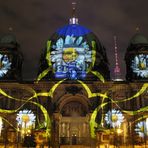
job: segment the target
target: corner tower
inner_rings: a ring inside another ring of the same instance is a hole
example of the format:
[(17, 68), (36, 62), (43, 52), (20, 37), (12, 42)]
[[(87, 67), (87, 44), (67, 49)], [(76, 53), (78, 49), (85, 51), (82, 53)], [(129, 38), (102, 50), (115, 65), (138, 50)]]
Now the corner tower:
[(130, 81), (139, 80), (139, 81), (148, 80), (148, 42), (147, 38), (143, 35), (139, 33), (136, 33), (132, 38), (130, 41), (129, 45), (127, 49), (126, 56), (125, 54), (126, 68), (127, 72), (126, 75), (126, 79)]
[(22, 54), (19, 50), (19, 45), (17, 41), (16, 40), (15, 36), (13, 34), (9, 33), (10, 34), (6, 34), (0, 38), (0, 80), (21, 80), (22, 78), (22, 64), (23, 58)]

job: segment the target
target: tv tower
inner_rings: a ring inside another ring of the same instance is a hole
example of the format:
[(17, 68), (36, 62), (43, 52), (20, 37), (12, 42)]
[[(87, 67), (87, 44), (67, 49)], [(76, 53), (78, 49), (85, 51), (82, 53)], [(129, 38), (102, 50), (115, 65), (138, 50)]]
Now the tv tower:
[(115, 58), (115, 62), (114, 75), (114, 81), (122, 81), (121, 76), (121, 72), (118, 60), (118, 53), (117, 42), (117, 38), (118, 37), (114, 36), (114, 46)]

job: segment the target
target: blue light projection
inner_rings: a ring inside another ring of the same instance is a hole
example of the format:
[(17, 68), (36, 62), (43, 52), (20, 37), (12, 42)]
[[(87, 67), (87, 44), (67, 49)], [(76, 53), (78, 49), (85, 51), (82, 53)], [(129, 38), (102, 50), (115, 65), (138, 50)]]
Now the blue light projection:
[(4, 55), (0, 54), (0, 77), (3, 77), (8, 71), (11, 67), (11, 61), (10, 63), (9, 59), (7, 55)]
[(90, 31), (87, 27), (86, 29), (85, 27), (78, 24), (67, 24), (69, 25), (65, 25), (64, 27), (59, 28), (56, 32), (58, 35), (63, 36), (69, 36), (67, 35), (72, 36), (79, 37), (80, 36), (84, 36), (90, 33), (91, 33), (91, 29)]
[(78, 37), (71, 36), (67, 35), (64, 40), (62, 37), (57, 40), (56, 45), (53, 45), (52, 48), (54, 49), (51, 53), (51, 60), (53, 63), (53, 69), (56, 78), (66, 78), (75, 80), (78, 79), (84, 79), (86, 76), (87, 71), (91, 64), (92, 60), (92, 52), (90, 49), (88, 44), (84, 40), (82, 36)]
[(148, 55), (142, 54), (138, 54), (140, 55), (135, 56), (133, 60), (132, 59), (132, 63), (131, 67), (133, 70), (133, 72), (137, 74), (137, 76), (141, 77), (142, 78), (148, 78)]

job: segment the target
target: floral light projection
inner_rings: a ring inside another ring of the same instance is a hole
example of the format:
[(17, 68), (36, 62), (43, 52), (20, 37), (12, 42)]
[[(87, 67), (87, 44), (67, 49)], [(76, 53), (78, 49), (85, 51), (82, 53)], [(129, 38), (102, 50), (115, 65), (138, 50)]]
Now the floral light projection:
[(124, 117), (122, 113), (121, 112), (121, 111), (115, 109), (111, 109), (113, 110), (107, 112), (105, 115), (105, 119), (106, 123), (110, 125), (111, 127), (116, 128), (120, 128), (121, 125), (124, 120)]
[(145, 138), (143, 137), (148, 136), (148, 128), (146, 124), (146, 121), (141, 121), (137, 123), (135, 129), (135, 131), (140, 137)]
[(133, 72), (137, 74), (137, 76), (141, 77), (142, 78), (148, 78), (148, 55), (141, 54), (136, 56), (135, 56), (133, 60), (132, 61), (132, 66), (131, 66), (133, 70)]
[(3, 77), (8, 71), (11, 67), (11, 62), (9, 60), (7, 55), (4, 55), (0, 54), (0, 77)]
[[(104, 82), (104, 77), (97, 71), (92, 71), (92, 69), (94, 66), (96, 59), (96, 43), (95, 41), (91, 41), (91, 45), (92, 47), (90, 48), (87, 42), (88, 41), (83, 41), (83, 36), (77, 37), (77, 38), (72, 35), (71, 36), (67, 35), (64, 40), (64, 38), (62, 38), (58, 39), (55, 45), (51, 46), (52, 43), (51, 40), (48, 40), (47, 43), (46, 57), (45, 57), (48, 64), (48, 68), (44, 70), (39, 74), (37, 78), (37, 82), (41, 80), (43, 78), (51, 71), (53, 72), (56, 78), (65, 78), (75, 80), (79, 79), (83, 79), (85, 78), (87, 73), (90, 72), (97, 76), (100, 80)], [(51, 51), (52, 47), (55, 50)]]
[(3, 126), (3, 124), (2, 117), (0, 117), (0, 135), (1, 137), (1, 133)]
[(20, 111), (19, 112), (17, 115), (17, 118), (16, 119), (18, 124), (18, 128), (20, 128), (22, 136), (27, 135), (27, 136), (31, 134), (31, 131), (34, 127), (35, 129), (35, 120), (36, 118), (34, 114), (31, 110), (26, 110), (28, 109)]
[(55, 46), (54, 44), (52, 48), (55, 50), (51, 51), (51, 62), (53, 62), (53, 69), (55, 72), (55, 77), (58, 78), (79, 79), (82, 79), (86, 77), (86, 73), (88, 70), (91, 64), (92, 60), (92, 53), (87, 43), (82, 40), (84, 40), (82, 36), (81, 36), (77, 38), (73, 36), (67, 35), (64, 40), (62, 37), (57, 40)]

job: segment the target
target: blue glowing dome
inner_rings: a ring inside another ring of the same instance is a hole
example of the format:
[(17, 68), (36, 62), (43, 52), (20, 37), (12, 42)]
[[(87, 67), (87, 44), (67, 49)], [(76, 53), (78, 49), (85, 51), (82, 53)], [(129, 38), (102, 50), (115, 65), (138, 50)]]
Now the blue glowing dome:
[(69, 24), (62, 27), (56, 30), (56, 31), (47, 41), (47, 45), (43, 54), (41, 58), (41, 64), (39, 73), (41, 74), (45, 71), (49, 69), (51, 71), (47, 76), (46, 74), (46, 78), (51, 78), (62, 79), (66, 78), (72, 80), (81, 79), (83, 80), (87, 78), (88, 79), (92, 79), (94, 76), (91, 75), (91, 71), (97, 71), (102, 74), (105, 79), (109, 79), (110, 78), (109, 73), (108, 62), (105, 49), (100, 42), (94, 33), (90, 30), (78, 24), (78, 19), (76, 18), (71, 18)]
[(78, 37), (79, 36), (83, 36), (91, 32), (92, 31), (78, 24), (70, 24), (65, 26), (61, 28), (59, 28), (56, 32), (57, 34), (61, 36), (68, 36), (66, 35)]

